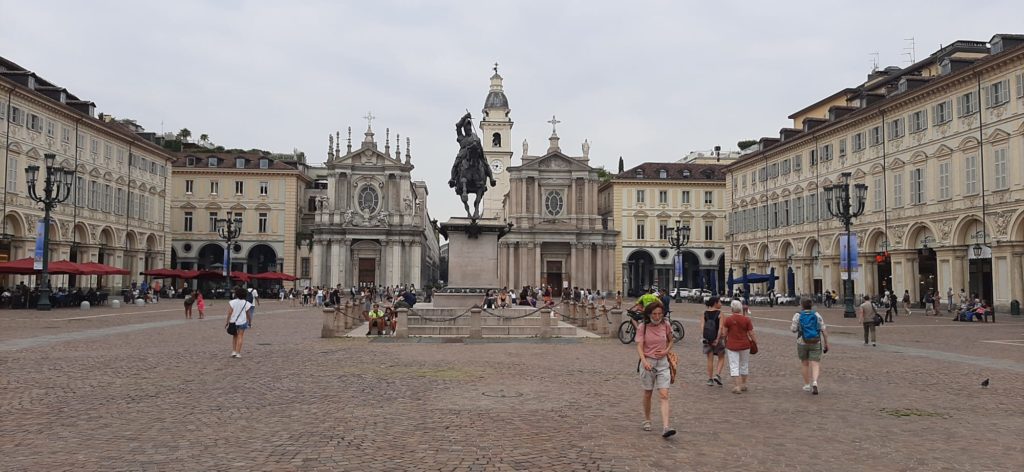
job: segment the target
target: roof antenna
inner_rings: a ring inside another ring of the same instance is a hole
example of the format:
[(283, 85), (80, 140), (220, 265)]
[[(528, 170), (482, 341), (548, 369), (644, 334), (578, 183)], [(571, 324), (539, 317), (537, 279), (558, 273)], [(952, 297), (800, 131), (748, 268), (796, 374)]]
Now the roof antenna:
[(878, 71), (879, 67), (879, 53), (880, 52), (877, 51), (873, 52), (868, 54), (868, 55), (873, 57), (872, 62), (872, 67), (871, 72), (873, 73)]
[(903, 56), (908, 56), (910, 64), (916, 63), (916, 43), (914, 37), (904, 39), (909, 43), (909, 46), (903, 48), (904, 50)]

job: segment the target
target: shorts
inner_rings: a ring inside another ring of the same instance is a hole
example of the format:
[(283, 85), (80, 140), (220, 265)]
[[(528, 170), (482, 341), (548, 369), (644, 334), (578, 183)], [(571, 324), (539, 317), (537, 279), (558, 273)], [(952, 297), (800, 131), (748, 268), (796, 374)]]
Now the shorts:
[(813, 344), (807, 344), (797, 343), (797, 350), (798, 356), (801, 361), (820, 361), (822, 353), (822, 343), (820, 342)]
[(242, 324), (236, 324), (236, 329), (239, 331), (243, 331), (249, 329), (249, 327), (250, 327), (248, 323), (244, 323)]
[(715, 345), (708, 343), (702, 344), (702, 350), (704, 354), (713, 354), (719, 356), (725, 355), (725, 347), (724, 342), (719, 342)]
[(647, 358), (648, 362), (652, 365), (652, 370), (648, 371), (640, 367), (641, 379), (641, 383), (644, 390), (648, 391), (656, 389), (669, 389), (671, 382), (671, 373), (669, 363), (667, 357), (660, 358), (662, 359)]

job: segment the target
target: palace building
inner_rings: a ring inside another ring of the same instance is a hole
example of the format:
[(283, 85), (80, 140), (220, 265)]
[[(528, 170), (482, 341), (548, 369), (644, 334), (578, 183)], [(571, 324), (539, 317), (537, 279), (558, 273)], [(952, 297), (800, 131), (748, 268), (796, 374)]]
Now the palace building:
[[(98, 262), (128, 269), (132, 275), (93, 277), (58, 276), (53, 278), (53, 287), (66, 286), (120, 288), (141, 277), (136, 274), (147, 269), (164, 267), (170, 252), (169, 211), (166, 195), (174, 156), (148, 140), (142, 128), (130, 120), (116, 120), (108, 115), (96, 116), (94, 102), (79, 98), (68, 90), (4, 58), (0, 58), (0, 140), (3, 144), (4, 174), (3, 218), (0, 233), (0, 260), (13, 260), (33, 256), (37, 222), (44, 216), (40, 205), (30, 199), (24, 170), (26, 166), (35, 165), (45, 168), (44, 154), (56, 154), (56, 165), (76, 171), (71, 197), (51, 213), (49, 260), (68, 259), (75, 262)], [(41, 170), (37, 189), (41, 194), (45, 170)], [(8, 277), (7, 283), (15, 283), (14, 277)]]
[(760, 139), (756, 152), (746, 154), (727, 167), (727, 207), (729, 211), (729, 239), (726, 248), (730, 268), (748, 267), (754, 272), (792, 273), (793, 284), (780, 275), (779, 290), (818, 295), (824, 290), (841, 290), (839, 251), (843, 228), (827, 211), (822, 189), (840, 181), (842, 173), (851, 173), (850, 184), (867, 184), (865, 213), (854, 220), (860, 267), (855, 273), (855, 293), (880, 294), (886, 290), (909, 291), (916, 304), (926, 292), (964, 289), (1002, 308), (1024, 296), (1024, 107), (1024, 35), (997, 34), (988, 41), (955, 41), (913, 65), (874, 70), (862, 84), (842, 89), (790, 115), (793, 127), (780, 129), (779, 136)]
[[(661, 288), (703, 288), (716, 291), (725, 285), (725, 263), (724, 246), (726, 230), (725, 183), (724, 165), (700, 163), (644, 163), (619, 174), (599, 187), (599, 207), (604, 226), (618, 231), (613, 270), (615, 280), (614, 287), (629, 296), (637, 296), (652, 285)], [(668, 239), (676, 226), (690, 226), (690, 241), (683, 250), (683, 270), (677, 282), (674, 264), (675, 250), (669, 246)]]

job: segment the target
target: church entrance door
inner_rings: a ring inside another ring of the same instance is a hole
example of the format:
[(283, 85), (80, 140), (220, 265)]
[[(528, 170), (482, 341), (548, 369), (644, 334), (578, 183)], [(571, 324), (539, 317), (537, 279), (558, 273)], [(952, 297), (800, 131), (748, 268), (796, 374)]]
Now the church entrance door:
[(358, 282), (360, 287), (375, 287), (376, 258), (359, 258), (358, 263)]
[(552, 297), (556, 298), (561, 296), (563, 283), (562, 272), (562, 261), (546, 261), (546, 284), (551, 287)]

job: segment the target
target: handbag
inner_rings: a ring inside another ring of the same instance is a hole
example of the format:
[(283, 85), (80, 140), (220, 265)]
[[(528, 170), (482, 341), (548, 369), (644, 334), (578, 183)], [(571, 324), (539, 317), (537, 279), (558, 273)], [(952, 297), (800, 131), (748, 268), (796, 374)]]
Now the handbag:
[(226, 328), (226, 331), (228, 334), (233, 336), (237, 334), (237, 326), (234, 320), (239, 314), (233, 313)]
[(883, 317), (876, 313), (875, 313), (872, 320), (875, 327), (880, 326), (885, 323)]
[(750, 354), (753, 355), (758, 353), (758, 347), (756, 341), (752, 340), (750, 340)]
[(666, 356), (669, 364), (670, 370), (670, 385), (675, 383), (678, 365), (678, 357), (675, 352), (669, 351)]

